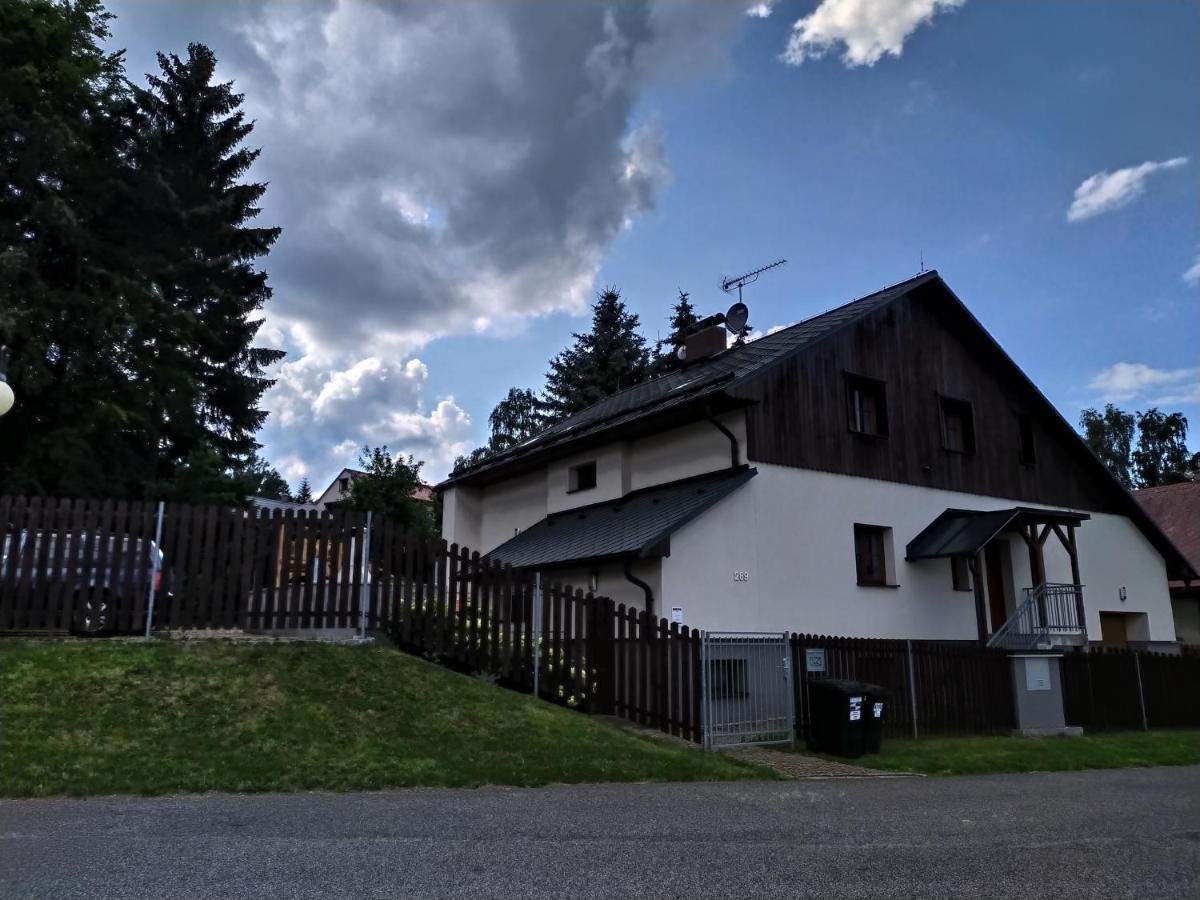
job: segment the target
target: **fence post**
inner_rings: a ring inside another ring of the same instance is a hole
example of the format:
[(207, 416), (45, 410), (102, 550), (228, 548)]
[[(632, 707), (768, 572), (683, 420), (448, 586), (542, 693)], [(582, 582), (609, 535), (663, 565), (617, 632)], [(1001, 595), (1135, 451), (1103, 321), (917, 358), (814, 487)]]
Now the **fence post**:
[(701, 647), (701, 663), (700, 667), (701, 683), (701, 722), (700, 722), (703, 749), (712, 750), (712, 736), (710, 728), (711, 714), (708, 653), (709, 649), (706, 631), (700, 631)]
[(158, 502), (154, 545), (152, 549), (152, 565), (147, 608), (147, 614), (145, 630), (145, 640), (150, 640), (155, 607), (158, 579), (163, 567), (158, 556), (161, 552), (161, 542), (164, 512), (164, 500)]
[(362, 536), (363, 543), (361, 569), (360, 571), (358, 641), (365, 643), (370, 599), (370, 556), (372, 532), (372, 511), (367, 511), (365, 525)]
[(533, 696), (536, 698), (540, 696), (540, 652), (542, 628), (542, 593), (541, 576), (540, 572), (535, 574), (532, 605), (533, 635), (532, 647), (533, 659)]
[(917, 703), (915, 683), (915, 671), (911, 639), (905, 641), (907, 646), (908, 677), (912, 724), (912, 735), (914, 739), (919, 739), (917, 712)]
[(1144, 691), (1140, 665), (1140, 653), (1134, 651), (1135, 670), (1143, 730), (1148, 730), (1148, 721), (1145, 702)]

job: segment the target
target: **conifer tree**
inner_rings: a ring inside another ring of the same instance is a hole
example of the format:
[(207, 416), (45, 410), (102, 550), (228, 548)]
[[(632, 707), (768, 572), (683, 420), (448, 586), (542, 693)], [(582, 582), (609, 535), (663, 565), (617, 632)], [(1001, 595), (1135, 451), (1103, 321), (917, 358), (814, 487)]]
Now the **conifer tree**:
[(281, 229), (253, 225), (266, 185), (244, 179), (260, 151), (243, 145), (254, 129), (241, 109), (242, 98), (229, 83), (214, 83), (216, 57), (206, 45), (192, 43), (184, 59), (174, 54), (158, 54), (159, 74), (149, 77), (149, 87), (134, 89), (138, 118), (136, 149), (138, 202), (144, 227), (142, 261), (152, 285), (134, 342), (141, 372), (153, 373), (153, 383), (146, 383), (146, 422), (159, 451), (159, 479), (170, 479), (173, 466), (199, 451), (213, 451), (221, 467), (234, 476), (248, 468), (258, 447), (254, 435), (267, 416), (258, 403), (272, 382), (263, 372), (284, 353), (253, 346), (261, 320), (255, 316), (271, 294), (266, 272), (256, 268), (256, 261), (268, 253)]
[(573, 414), (622, 389), (639, 383), (649, 376), (651, 369), (650, 355), (645, 339), (638, 331), (638, 316), (628, 311), (616, 288), (608, 287), (599, 293), (593, 308), (592, 328), (589, 332), (573, 334), (574, 343), (551, 359), (543, 400), (548, 421), (555, 421)]
[(655, 374), (664, 374), (677, 370), (683, 366), (677, 355), (678, 349), (684, 345), (687, 336), (699, 322), (700, 318), (690, 300), (689, 294), (680, 289), (669, 320), (670, 332), (667, 338), (657, 343), (654, 364)]

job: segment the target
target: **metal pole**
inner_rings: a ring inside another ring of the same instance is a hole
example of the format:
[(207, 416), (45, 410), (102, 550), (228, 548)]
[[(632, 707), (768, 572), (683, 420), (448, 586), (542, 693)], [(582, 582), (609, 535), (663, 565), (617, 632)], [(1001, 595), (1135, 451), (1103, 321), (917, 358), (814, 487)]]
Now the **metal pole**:
[(791, 646), (788, 633), (784, 631), (782, 635), (785, 654), (784, 659), (784, 680), (787, 694), (786, 701), (789, 745), (791, 749), (795, 750), (795, 713), (794, 692), (791, 681)]
[(1148, 719), (1145, 704), (1143, 684), (1140, 668), (1140, 653), (1134, 651), (1135, 670), (1143, 730), (1148, 730)]
[(702, 712), (702, 729), (703, 745), (705, 749), (712, 749), (710, 695), (709, 670), (709, 645), (707, 632), (701, 632), (701, 678), (702, 700), (701, 706)]
[(917, 705), (915, 685), (915, 672), (912, 649), (912, 639), (906, 641), (907, 648), (908, 674), (910, 701), (912, 724), (912, 735), (915, 740), (919, 737), (918, 729), (917, 710)]
[(152, 564), (148, 598), (148, 608), (145, 629), (145, 640), (150, 640), (155, 608), (158, 574), (163, 569), (159, 557), (161, 550), (161, 540), (165, 502), (160, 500), (157, 509), (157, 517), (154, 544), (151, 550), (151, 556)]
[(368, 510), (362, 538), (363, 546), (362, 560), (360, 574), (359, 641), (365, 641), (370, 600), (370, 566), (369, 559), (371, 544), (372, 521), (373, 513)]
[(540, 696), (540, 657), (542, 614), (542, 589), (540, 572), (535, 574), (532, 606), (533, 630), (533, 696), (536, 698)]

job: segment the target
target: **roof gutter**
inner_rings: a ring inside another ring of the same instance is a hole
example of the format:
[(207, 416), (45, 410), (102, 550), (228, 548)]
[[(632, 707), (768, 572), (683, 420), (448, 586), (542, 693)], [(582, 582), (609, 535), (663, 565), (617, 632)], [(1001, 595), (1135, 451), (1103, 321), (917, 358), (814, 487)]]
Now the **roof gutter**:
[(636, 576), (632, 572), (632, 562), (635, 557), (631, 555), (625, 557), (624, 564), (624, 575), (627, 580), (642, 590), (644, 594), (644, 604), (646, 613), (648, 617), (654, 616), (655, 597), (652, 589), (649, 584)]

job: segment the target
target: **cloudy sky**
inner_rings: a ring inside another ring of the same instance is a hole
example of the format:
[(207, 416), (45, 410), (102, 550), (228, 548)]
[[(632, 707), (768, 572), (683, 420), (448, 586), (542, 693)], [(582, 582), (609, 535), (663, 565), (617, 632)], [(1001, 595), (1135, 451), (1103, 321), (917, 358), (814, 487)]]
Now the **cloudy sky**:
[(1157, 405), (1186, 412), (1200, 444), (1200, 16), (1191, 4), (1159, 2), (984, 3), (979, 0), (806, 0), (802, 2), (465, 2), (371, 4), (366, 2), (156, 3), (114, 1), (113, 45), (125, 48), (131, 78), (152, 70), (155, 50), (183, 52), (189, 40), (209, 43), (245, 97), (263, 153), (253, 175), (270, 182), (263, 219), (284, 229), (266, 264), (275, 290), (260, 337), (289, 354), (266, 401), (265, 455), (291, 480), (327, 481), (368, 442), (425, 458), (431, 480), (484, 437), (487, 413), (509, 386), (540, 387), (547, 360), (581, 327), (596, 288), (617, 284), (652, 338), (660, 333), (678, 287), (708, 313), (726, 307), (719, 280), (783, 256), (791, 261), (747, 292), (752, 324), (765, 332), (934, 267), (1072, 422), (1086, 404)]

